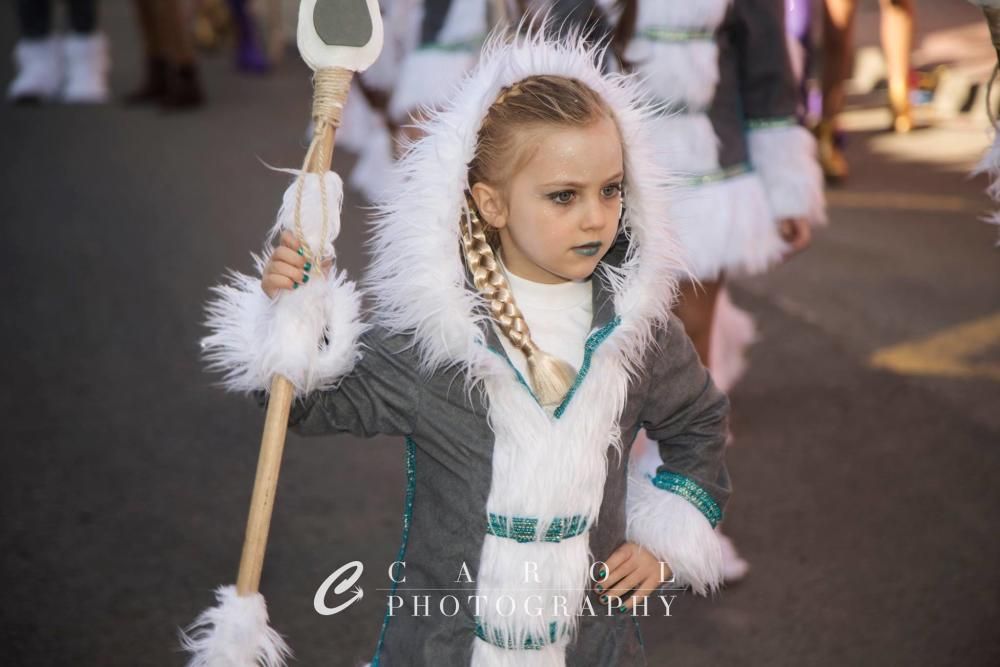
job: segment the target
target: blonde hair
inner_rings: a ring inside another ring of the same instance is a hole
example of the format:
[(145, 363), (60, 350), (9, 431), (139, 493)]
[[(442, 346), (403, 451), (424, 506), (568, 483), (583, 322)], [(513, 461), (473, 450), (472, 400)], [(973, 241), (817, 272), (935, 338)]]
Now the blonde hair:
[[(486, 114), (477, 137), (476, 152), (468, 168), (469, 187), (479, 182), (502, 187), (525, 160), (525, 141), (518, 141), (518, 131), (546, 125), (577, 127), (587, 126), (603, 117), (612, 117), (609, 106), (596, 92), (578, 80), (559, 76), (541, 75), (527, 78), (503, 90)], [(558, 405), (563, 399), (576, 379), (576, 371), (568, 362), (543, 352), (533, 341), (527, 324), (515, 301), (507, 280), (496, 257), (500, 242), (496, 230), (485, 225), (470, 197), (468, 223), (460, 224), (465, 258), (475, 286), (488, 301), (491, 316), (510, 343), (525, 355), (531, 387), (542, 406)]]

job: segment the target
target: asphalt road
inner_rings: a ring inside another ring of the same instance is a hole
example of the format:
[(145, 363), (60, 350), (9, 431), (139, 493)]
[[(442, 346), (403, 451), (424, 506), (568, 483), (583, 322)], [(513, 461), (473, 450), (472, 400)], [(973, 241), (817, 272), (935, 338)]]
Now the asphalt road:
[[(226, 266), (248, 270), (288, 179), (262, 165), (296, 166), (301, 159), (310, 91), (304, 66), (292, 61), (268, 78), (241, 78), (220, 58), (204, 67), (211, 103), (200, 113), (171, 115), (119, 108), (0, 108), (0, 152), (7, 166), (0, 188), (0, 259), (7, 312), (0, 322), (4, 356), (0, 561), (0, 663), (7, 665), (181, 666), (174, 632), (212, 602), (211, 589), (235, 578), (263, 418), (255, 404), (216, 389), (197, 358), (202, 304)], [(761, 331), (746, 379), (733, 391), (735, 445), (729, 453), (736, 488), (726, 527), (753, 566), (748, 580), (709, 600), (680, 597), (668, 617), (642, 619), (650, 666), (1000, 665), (1000, 483), (1000, 261), (996, 231), (977, 219), (989, 206), (980, 179), (967, 180), (959, 165), (932, 161), (933, 147), (917, 154), (875, 132), (859, 132), (848, 145), (854, 173), (849, 186), (831, 194), (831, 222), (808, 253), (762, 278), (733, 283), (734, 300), (756, 316)], [(262, 584), (275, 626), (288, 637), (301, 665), (353, 666), (370, 659), (382, 620), (385, 568), (395, 557), (400, 537), (404, 482), (402, 441), (298, 438), (291, 436), (286, 452)], [(312, 609), (315, 588), (336, 568), (353, 559), (366, 563), (364, 600), (339, 615), (324, 618)], [(121, 93), (138, 79), (137, 47), (126, 3), (104, 3), (116, 59), (112, 86)], [(341, 264), (358, 276), (365, 265), (362, 199), (349, 192), (339, 248)], [(0, 26), (0, 52), (10, 52), (14, 26)], [(954, 129), (937, 131), (941, 147), (957, 136)], [(334, 168), (346, 174), (352, 161), (339, 155)]]

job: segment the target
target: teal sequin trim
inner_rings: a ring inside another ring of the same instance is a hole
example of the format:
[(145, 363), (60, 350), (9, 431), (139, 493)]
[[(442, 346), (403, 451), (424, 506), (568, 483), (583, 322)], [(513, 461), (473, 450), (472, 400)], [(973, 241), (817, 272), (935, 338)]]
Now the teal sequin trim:
[[(556, 419), (560, 418), (567, 408), (573, 396), (584, 380), (589, 371), (592, 356), (597, 347), (606, 340), (621, 322), (620, 315), (615, 318), (589, 336), (585, 343), (584, 358), (573, 384), (562, 401), (553, 414)], [(521, 373), (511, 361), (500, 352), (488, 347), (496, 355), (506, 359), (508, 364), (514, 373), (518, 381), (540, 406), (542, 405)]]
[(693, 504), (708, 520), (713, 528), (722, 520), (722, 511), (716, 502), (706, 490), (687, 477), (672, 472), (660, 472), (654, 477), (648, 476), (654, 485), (660, 489), (674, 493), (684, 498)]
[(431, 42), (418, 46), (417, 51), (421, 50), (451, 52), (477, 52), (481, 49), (484, 37), (477, 37), (462, 41), (442, 43), (436, 42)]
[[(406, 468), (407, 482), (403, 520), (403, 532), (400, 546), (396, 561), (404, 561), (411, 523), (416, 481), (416, 466), (415, 443), (412, 438), (406, 437), (406, 445), (405, 464)], [(381, 653), (390, 618), (388, 604), (387, 606), (377, 645), (376, 653), (372, 661), (372, 667), (379, 667)], [(394, 581), (391, 587), (390, 595), (395, 595), (398, 583)]]
[(723, 181), (743, 174), (750, 173), (752, 169), (749, 163), (744, 162), (733, 166), (702, 174), (691, 177), (687, 180), (686, 184), (690, 186), (698, 186)]
[(745, 125), (748, 130), (754, 130), (775, 128), (799, 126), (798, 118), (792, 116), (777, 117), (756, 119), (747, 120)]
[(559, 636), (559, 627), (556, 621), (550, 622), (548, 637), (528, 637), (519, 645), (515, 643), (513, 639), (506, 637), (500, 628), (490, 628), (477, 620), (475, 631), (476, 636), (485, 641), (501, 648), (512, 649), (538, 650), (545, 646), (556, 642)]
[(554, 416), (557, 420), (563, 415), (576, 392), (589, 372), (593, 353), (611, 334), (621, 323), (621, 317), (617, 316), (600, 329), (589, 336), (585, 344), (584, 357), (581, 367), (573, 384), (561, 403), (554, 412)]
[(658, 26), (653, 26), (638, 32), (637, 37), (651, 41), (665, 43), (676, 43), (696, 41), (713, 41), (715, 37), (713, 30), (688, 30)]
[(587, 528), (587, 519), (581, 515), (555, 518), (543, 535), (538, 535), (537, 531), (539, 520), (532, 517), (509, 517), (493, 513), (489, 513), (487, 533), (499, 537), (513, 539), (518, 542), (558, 542), (584, 533)]
[(516, 366), (512, 363), (508, 356), (507, 360), (508, 364), (515, 374), (518, 381), (528, 392), (536, 402), (540, 404), (537, 397), (534, 393), (532, 389)]

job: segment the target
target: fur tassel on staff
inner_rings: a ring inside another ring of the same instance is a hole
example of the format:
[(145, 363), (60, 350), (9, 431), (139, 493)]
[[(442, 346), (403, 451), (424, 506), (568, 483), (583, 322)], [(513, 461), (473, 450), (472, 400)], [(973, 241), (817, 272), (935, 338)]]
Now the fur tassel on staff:
[[(211, 369), (223, 372), (226, 389), (247, 392), (271, 389), (237, 582), (235, 586), (222, 586), (216, 591), (217, 605), (203, 612), (181, 635), (181, 645), (192, 654), (188, 667), (279, 667), (292, 653), (280, 635), (268, 625), (266, 602), (258, 591), (292, 397), (330, 385), (353, 364), (357, 339), (363, 328), (359, 318), (360, 300), (352, 285), (334, 270), (324, 275), (322, 266), (333, 259), (333, 243), (340, 229), (341, 180), (330, 170), (336, 130), (354, 71), (366, 70), (377, 58), (382, 46), (382, 24), (377, 0), (302, 0), (299, 7), (298, 44), (302, 58), (314, 69), (313, 138), (300, 171), (286, 193), (275, 227), (271, 230), (267, 245), (284, 229), (295, 233), (310, 264), (311, 284), (305, 278), (301, 289), (272, 301), (261, 291), (258, 278), (233, 272), (229, 284), (214, 288), (215, 299), (208, 304), (208, 326), (213, 332), (201, 342)], [(256, 260), (258, 271), (263, 269), (269, 250)]]

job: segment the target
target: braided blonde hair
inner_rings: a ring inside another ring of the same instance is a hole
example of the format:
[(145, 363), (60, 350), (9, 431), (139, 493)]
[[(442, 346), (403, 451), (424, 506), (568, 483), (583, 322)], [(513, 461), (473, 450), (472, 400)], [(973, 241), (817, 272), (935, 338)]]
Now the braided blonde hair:
[[(524, 161), (524, 141), (518, 141), (518, 130), (546, 125), (586, 126), (612, 113), (598, 94), (580, 81), (565, 77), (541, 75), (527, 78), (503, 90), (486, 114), (478, 135), (476, 151), (468, 170), (470, 187), (479, 182), (502, 187)], [(568, 362), (543, 352), (533, 341), (528, 326), (516, 302), (496, 255), (501, 243), (496, 230), (483, 222), (470, 195), (468, 199), (469, 219), (460, 225), (465, 259), (476, 288), (488, 300), (490, 313), (503, 334), (526, 358), (531, 387), (542, 406), (553, 406), (561, 402), (575, 381), (576, 371)]]

